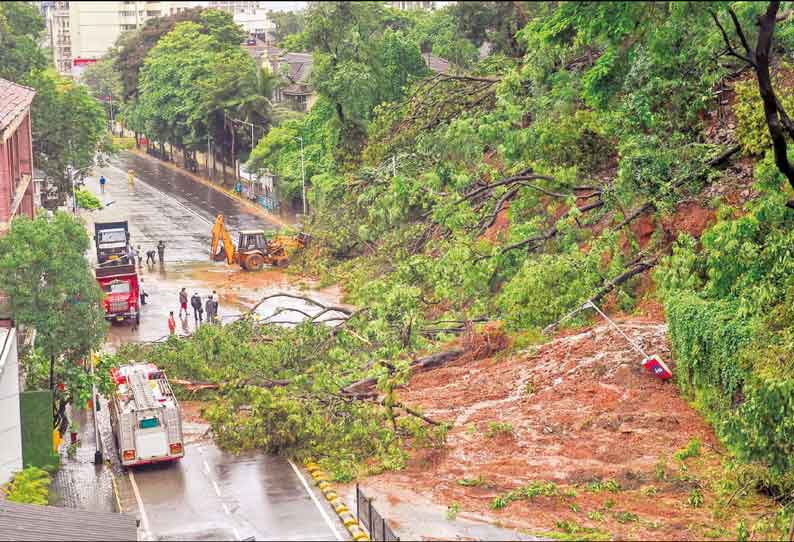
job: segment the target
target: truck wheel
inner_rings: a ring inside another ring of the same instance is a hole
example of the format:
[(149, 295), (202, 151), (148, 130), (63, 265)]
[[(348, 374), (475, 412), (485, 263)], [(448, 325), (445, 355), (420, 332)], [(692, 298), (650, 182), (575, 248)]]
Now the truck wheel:
[(245, 259), (245, 265), (244, 267), (246, 270), (255, 271), (261, 270), (264, 264), (264, 258), (259, 254), (252, 254)]

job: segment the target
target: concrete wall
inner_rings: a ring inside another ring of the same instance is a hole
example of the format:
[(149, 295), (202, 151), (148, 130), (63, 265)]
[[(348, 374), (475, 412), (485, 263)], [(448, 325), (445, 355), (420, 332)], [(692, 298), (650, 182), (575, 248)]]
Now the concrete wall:
[(19, 395), (19, 385), (16, 334), (15, 328), (0, 330), (0, 368), (0, 444), (0, 484), (8, 481), (13, 473), (22, 469), (22, 455)]

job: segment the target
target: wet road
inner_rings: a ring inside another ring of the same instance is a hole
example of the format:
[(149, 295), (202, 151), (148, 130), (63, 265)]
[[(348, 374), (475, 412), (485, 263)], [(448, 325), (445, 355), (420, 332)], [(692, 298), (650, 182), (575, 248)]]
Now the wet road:
[(197, 443), (190, 446), (184, 459), (175, 465), (154, 465), (137, 469), (132, 474), (144, 505), (147, 530), (161, 540), (341, 540), (341, 527), (330, 522), (336, 517), (330, 509), (325, 517), (319, 513), (312, 497), (304, 487), (299, 475), (286, 459), (257, 453), (227, 454), (206, 443)]
[[(114, 324), (109, 331), (106, 347), (112, 349), (126, 341), (155, 341), (166, 336), (168, 311), (178, 312), (178, 291), (183, 287), (204, 297), (216, 289), (220, 297), (220, 315), (225, 322), (238, 316), (265, 294), (284, 291), (311, 295), (327, 303), (337, 303), (338, 291), (311, 291), (311, 285), (298, 285), (278, 270), (247, 273), (234, 266), (209, 261), (210, 228), (217, 214), (223, 214), (231, 234), (240, 229), (274, 229), (279, 226), (250, 212), (244, 205), (159, 163), (126, 153), (105, 167), (95, 169), (94, 176), (86, 180), (86, 188), (99, 197), (105, 209), (81, 212), (91, 233), (95, 222), (128, 220), (132, 244), (146, 252), (162, 240), (166, 242), (165, 262), (138, 268), (149, 303), (142, 308), (140, 328), (134, 330), (130, 324)], [(305, 475), (285, 459), (254, 452), (238, 455), (225, 453), (203, 436), (207, 426), (185, 423), (186, 457), (176, 464), (143, 467), (128, 472), (145, 538), (157, 540), (342, 540), (343, 527), (322, 496), (300, 478)], [(284, 299), (265, 302), (258, 312), (266, 317), (282, 306), (291, 306), (311, 313), (319, 310), (301, 301)], [(198, 323), (190, 316), (178, 323), (179, 334), (191, 334)], [(128, 186), (126, 170), (131, 167), (137, 176), (132, 187)], [(108, 178), (105, 194), (100, 194), (98, 175)], [(91, 259), (96, 259), (92, 242)]]

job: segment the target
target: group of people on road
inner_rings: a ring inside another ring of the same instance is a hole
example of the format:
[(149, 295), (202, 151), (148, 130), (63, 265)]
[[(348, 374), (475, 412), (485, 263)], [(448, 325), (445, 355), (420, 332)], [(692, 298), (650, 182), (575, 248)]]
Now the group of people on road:
[[(165, 244), (161, 239), (156, 246), (156, 249), (148, 250), (146, 253), (146, 265), (153, 265), (156, 263), (155, 254), (158, 254), (160, 265), (164, 264), (164, 256)], [(138, 268), (143, 266), (142, 252), (141, 245), (134, 248), (131, 244), (128, 249), (128, 256), (129, 262), (134, 266), (137, 260)]]
[[(201, 297), (197, 291), (188, 299), (188, 293), (186, 288), (182, 288), (179, 294), (179, 318), (185, 322), (185, 327), (189, 315), (188, 308), (188, 301), (193, 309), (194, 319), (197, 325), (204, 323), (204, 315), (206, 311), (206, 319), (207, 323), (215, 323), (219, 322), (219, 296), (215, 290), (207, 297), (206, 301), (202, 301)], [(170, 311), (168, 322), (169, 333), (173, 336), (176, 332), (176, 321), (173, 311)]]

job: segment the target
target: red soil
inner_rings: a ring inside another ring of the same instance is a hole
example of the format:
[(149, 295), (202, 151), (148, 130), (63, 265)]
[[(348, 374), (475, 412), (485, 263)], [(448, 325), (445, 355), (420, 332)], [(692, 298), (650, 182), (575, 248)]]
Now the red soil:
[[(642, 358), (619, 334), (604, 325), (582, 331), (568, 333), (547, 344), (506, 357), (492, 354), (507, 345), (498, 328), (490, 328), (479, 341), (471, 337), (460, 341), (472, 354), (441, 368), (413, 376), (409, 385), (400, 394), (402, 402), (421, 406), (429, 417), (453, 423), (445, 448), (417, 453), (402, 472), (388, 472), (367, 480), (367, 485), (419, 493), (442, 505), (458, 502), (462, 511), (474, 513), (505, 526), (539, 531), (558, 530), (556, 523), (565, 520), (607, 532), (619, 539), (701, 539), (705, 528), (715, 523), (709, 509), (687, 507), (687, 497), (696, 486), (691, 482), (656, 480), (656, 466), (696, 437), (705, 451), (719, 447), (713, 431), (679, 394), (674, 384), (653, 378), (640, 364)], [(658, 354), (674, 369), (659, 306), (646, 306), (651, 317), (636, 317), (623, 323), (621, 328), (648, 352)], [(514, 502), (501, 511), (490, 509), (495, 496), (535, 481), (552, 481), (563, 487), (577, 487), (576, 497), (544, 497)], [(588, 491), (585, 486), (590, 480), (614, 478), (622, 487), (618, 493)], [(714, 468), (720, 461), (716, 451), (696, 459), (701, 469)], [(479, 487), (462, 487), (457, 480), (480, 477), (488, 482)], [(620, 523), (618, 512), (636, 513), (640, 520)], [(510, 424), (512, 429), (493, 436), (494, 423)], [(603, 521), (590, 520), (586, 515), (596, 510), (604, 514)], [(705, 485), (701, 489), (707, 502), (716, 499)], [(646, 486), (655, 486), (657, 493), (651, 496), (640, 490)], [(669, 476), (677, 470), (672, 459), (665, 469)], [(570, 509), (574, 503), (580, 512)]]

